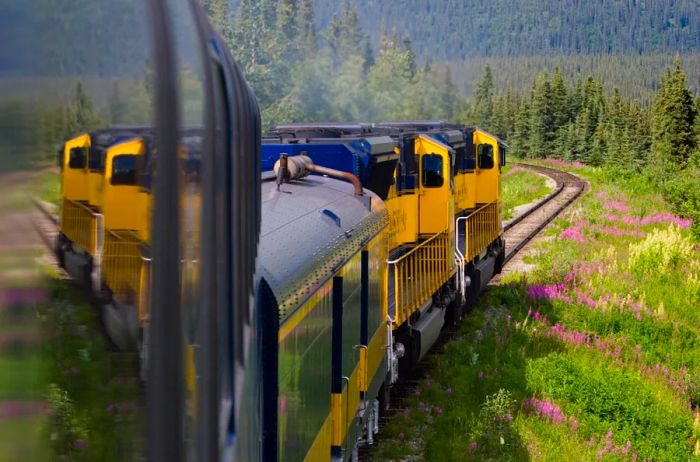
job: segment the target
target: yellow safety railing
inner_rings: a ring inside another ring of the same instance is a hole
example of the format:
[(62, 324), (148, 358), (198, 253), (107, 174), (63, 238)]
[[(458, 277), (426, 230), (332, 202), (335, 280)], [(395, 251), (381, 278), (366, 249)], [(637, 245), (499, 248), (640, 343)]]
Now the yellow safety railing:
[(125, 231), (117, 232), (108, 230), (106, 234), (102, 264), (102, 272), (105, 283), (112, 292), (113, 298), (122, 303), (136, 307), (139, 312), (139, 317), (142, 321), (146, 314), (141, 302), (145, 291), (142, 284), (147, 283), (147, 277), (143, 274), (148, 271), (148, 261), (142, 258), (141, 248), (142, 244), (133, 231)]
[(63, 199), (62, 204), (60, 221), (61, 231), (69, 240), (85, 249), (90, 255), (95, 256), (98, 250), (101, 239), (98, 223), (98, 214), (96, 214), (88, 207), (81, 203), (66, 199)]
[(501, 223), (500, 202), (495, 201), (482, 206), (466, 217), (464, 217), (465, 225), (465, 251), (464, 258), (468, 262), (485, 250), (501, 233)]
[(396, 325), (400, 325), (447, 281), (451, 275), (450, 261), (451, 263), (450, 235), (447, 231), (435, 235), (417, 245), (408, 252), (397, 259), (387, 262), (389, 266), (389, 273), (393, 283), (393, 292), (395, 311), (394, 321)]

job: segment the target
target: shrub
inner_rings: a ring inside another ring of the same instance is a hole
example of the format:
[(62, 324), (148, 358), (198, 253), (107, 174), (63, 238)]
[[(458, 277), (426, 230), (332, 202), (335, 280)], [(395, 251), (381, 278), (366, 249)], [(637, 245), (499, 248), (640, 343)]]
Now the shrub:
[(686, 377), (686, 393), (689, 399), (692, 406), (697, 408), (700, 404), (700, 369), (696, 369), (696, 370), (689, 372)]
[(515, 402), (510, 391), (503, 389), (499, 389), (496, 393), (486, 396), (484, 403), (482, 405), (479, 415), (479, 419), (478, 430), (480, 434), (478, 445), (479, 452), (491, 456), (506, 457), (512, 450), (511, 446), (515, 444), (517, 440), (517, 435), (511, 424), (513, 417), (513, 411)]
[(629, 269), (639, 277), (653, 273), (664, 275), (679, 267), (689, 259), (693, 251), (693, 245), (691, 241), (683, 236), (679, 228), (674, 225), (662, 230), (655, 229), (641, 242), (630, 244), (629, 251)]

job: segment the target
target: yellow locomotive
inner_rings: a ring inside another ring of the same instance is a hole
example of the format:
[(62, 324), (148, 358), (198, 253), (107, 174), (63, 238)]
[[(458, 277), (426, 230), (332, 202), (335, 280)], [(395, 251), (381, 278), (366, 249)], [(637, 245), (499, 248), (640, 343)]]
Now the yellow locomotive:
[[(465, 302), (471, 303), (503, 264), (505, 246), (502, 238), (500, 204), (500, 168), (505, 160), (505, 143), (482, 130), (432, 121), (375, 124), (294, 124), (279, 126), (262, 142), (262, 169), (280, 171), (280, 162), (319, 165), (348, 174), (382, 199), (388, 223), (372, 242), (385, 249), (387, 257), (375, 275), (381, 291), (368, 310), (385, 322), (363, 330), (357, 341), (356, 367), (337, 366), (334, 377), (337, 381), (328, 400), (308, 401), (306, 413), (328, 416), (305, 423), (304, 438), (291, 429), (291, 423), (303, 414), (298, 408), (289, 409), (287, 396), (297, 382), (285, 375), (281, 365), (277, 376), (268, 375), (264, 382), (278, 382), (277, 455), (292, 454), (284, 460), (350, 459), (359, 442), (372, 442), (381, 401), (385, 401), (391, 386), (401, 375), (412, 369), (436, 341), (444, 325), (460, 318)], [(291, 317), (279, 316), (279, 352), (284, 351), (288, 331), (323, 316), (324, 304), (316, 304), (292, 311)], [(303, 341), (290, 362), (304, 364), (313, 349), (305, 349)], [(260, 249), (264, 254), (267, 244), (263, 233)], [(292, 183), (305, 181), (292, 176)], [(342, 311), (353, 309), (342, 304)], [(332, 352), (336, 345), (329, 339)], [(325, 170), (309, 170), (320, 174)], [(263, 230), (266, 216), (263, 212)]]
[[(349, 459), (361, 442), (370, 442), (376, 432), (380, 405), (401, 375), (413, 368), (433, 345), (445, 325), (461, 318), (465, 304), (472, 303), (503, 263), (505, 245), (501, 234), (500, 168), (505, 162), (505, 143), (482, 130), (438, 121), (404, 121), (375, 124), (293, 124), (278, 127), (262, 141), (262, 226), (257, 273), (259, 325), (261, 386), (258, 397), (265, 412), (261, 419), (264, 433), (262, 453), (276, 460), (314, 460)], [(74, 137), (63, 145), (61, 227), (57, 245), (57, 258), (72, 277), (89, 287), (101, 303), (109, 334), (121, 348), (137, 348), (149, 318), (151, 218), (152, 131), (147, 127), (116, 127)], [(197, 182), (199, 155), (182, 138), (179, 155), (184, 187), (180, 202), (191, 229), (184, 230), (190, 243), (199, 243), (200, 196), (187, 190), (188, 181)], [(182, 273), (197, 276), (197, 258), (184, 255)], [(189, 389), (195, 388), (198, 372), (188, 365)], [(193, 146), (202, 146), (199, 132), (192, 129)]]
[(135, 349), (139, 341), (138, 328), (148, 317), (148, 292), (149, 264), (148, 249), (152, 201), (148, 186), (143, 180), (143, 166), (147, 163), (149, 129), (145, 127), (116, 127), (77, 136), (65, 142), (61, 162), (61, 193), (60, 230), (56, 245), (56, 253), (60, 264), (75, 280), (90, 288), (102, 307), (105, 324), (113, 340), (123, 349)]

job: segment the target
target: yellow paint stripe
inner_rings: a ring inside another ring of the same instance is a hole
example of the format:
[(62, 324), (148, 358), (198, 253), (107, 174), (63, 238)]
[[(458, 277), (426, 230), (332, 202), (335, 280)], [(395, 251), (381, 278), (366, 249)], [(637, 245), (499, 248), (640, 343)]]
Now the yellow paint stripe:
[(315, 294), (310, 300), (293, 314), (292, 317), (284, 321), (279, 330), (278, 341), (281, 342), (289, 335), (318, 304), (318, 298)]
[(331, 414), (332, 430), (331, 445), (338, 446), (342, 445), (343, 437), (342, 426), (343, 400), (343, 393), (331, 393)]
[(329, 414), (325, 420), (320, 431), (306, 455), (304, 459), (305, 461), (314, 462), (324, 462), (330, 460), (331, 434), (331, 415)]

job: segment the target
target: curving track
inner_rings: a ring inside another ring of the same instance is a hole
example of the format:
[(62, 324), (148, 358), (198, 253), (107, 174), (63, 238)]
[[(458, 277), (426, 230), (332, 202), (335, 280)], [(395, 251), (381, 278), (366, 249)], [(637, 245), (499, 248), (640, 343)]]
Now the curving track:
[[(503, 229), (506, 242), (505, 272), (509, 271), (508, 263), (515, 257), (552, 221), (564, 210), (570, 206), (587, 189), (587, 183), (577, 176), (570, 173), (546, 167), (524, 164), (517, 164), (523, 167), (545, 175), (555, 180), (557, 186), (553, 192), (538, 202), (532, 207), (505, 225)], [(497, 276), (493, 281), (496, 282), (501, 278)]]
[[(587, 183), (575, 175), (551, 168), (525, 164), (516, 164), (554, 179), (557, 185), (554, 191), (520, 215), (506, 224), (503, 228), (506, 245), (506, 264), (504, 270), (507, 271), (509, 267), (508, 263), (553, 220), (576, 200), (587, 189)], [(404, 399), (416, 390), (420, 379), (424, 376), (424, 369), (419, 365), (410, 376), (402, 379), (391, 389), (391, 400), (387, 409), (380, 418), (380, 427), (396, 413), (404, 410), (403, 403)], [(52, 210), (44, 203), (34, 200), (38, 213), (35, 219), (35, 226), (47, 246), (51, 251), (57, 230), (58, 221)], [(454, 328), (448, 328), (441, 336), (421, 364), (425, 364), (427, 359), (434, 354), (439, 354), (456, 332)], [(359, 453), (359, 460), (372, 460), (371, 447), (361, 446)], [(381, 438), (381, 431), (376, 438)]]
[[(551, 168), (526, 164), (515, 164), (547, 176), (555, 180), (556, 186), (555, 190), (518, 216), (503, 226), (503, 230), (506, 241), (506, 256), (504, 272), (509, 268), (508, 263), (515, 257), (552, 221), (563, 211), (571, 205), (587, 188), (587, 183), (580, 178), (570, 173)], [(437, 354), (444, 350), (445, 345), (456, 333), (455, 328), (446, 328), (432, 349), (410, 376), (402, 378), (391, 390), (391, 401), (384, 413), (380, 418), (380, 433), (374, 438), (381, 439), (381, 426), (395, 414), (404, 410), (403, 402), (406, 397), (415, 393), (420, 380), (424, 375), (425, 371), (423, 367), (430, 356)], [(371, 447), (363, 446), (360, 450), (360, 461), (372, 461)], [(501, 277), (497, 275), (492, 282), (496, 282)]]

